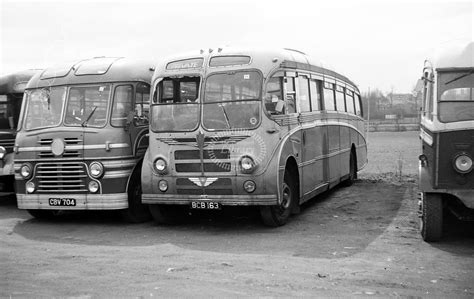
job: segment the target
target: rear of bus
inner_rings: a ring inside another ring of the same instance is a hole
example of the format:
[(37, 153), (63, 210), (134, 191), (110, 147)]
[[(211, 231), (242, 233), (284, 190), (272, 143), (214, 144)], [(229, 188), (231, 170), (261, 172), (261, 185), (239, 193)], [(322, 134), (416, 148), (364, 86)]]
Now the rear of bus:
[(474, 43), (470, 42), (467, 46), (446, 52), (435, 59), (425, 63), (423, 78), (424, 86), (424, 99), (421, 126), (422, 154), (420, 158), (420, 189), (421, 193), (420, 206), (420, 226), (422, 237), (427, 241), (437, 241), (442, 237), (443, 225), (443, 210), (448, 209), (461, 220), (474, 220), (474, 170), (473, 166), (474, 148)]
[(23, 93), (26, 86), (31, 77), (38, 71), (36, 70), (25, 70), (27, 71), (22, 71), (0, 77), (0, 194), (10, 194), (14, 192), (14, 173), (13, 150), (18, 121), (20, 113), (21, 105), (23, 98)]
[(22, 109), (21, 120), (15, 144), (15, 173), (18, 208), (27, 210), (34, 216), (40, 218), (51, 218), (63, 211), (80, 210), (120, 210), (127, 221), (140, 222), (150, 219), (148, 209), (141, 204), (141, 191), (140, 174), (141, 162), (148, 143), (146, 135), (148, 131), (149, 85), (152, 74), (150, 62), (140, 62), (128, 60), (124, 58), (111, 58), (101, 57), (48, 69), (32, 78), (27, 87), (25, 99)]

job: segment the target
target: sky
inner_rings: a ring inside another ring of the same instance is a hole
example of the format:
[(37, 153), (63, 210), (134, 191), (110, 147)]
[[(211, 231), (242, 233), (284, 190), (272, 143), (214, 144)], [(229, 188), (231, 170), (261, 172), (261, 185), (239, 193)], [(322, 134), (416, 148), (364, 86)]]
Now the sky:
[(205, 0), (109, 1), (105, 0), (85, 1), (44, 1), (0, 0), (0, 74), (6, 74), (26, 69), (44, 68), (98, 56), (120, 56), (149, 59), (158, 61), (176, 53), (226, 46), (286, 47), (300, 50), (347, 76), (358, 85), (361, 91), (379, 89), (386, 93), (410, 93), (421, 75), (424, 60), (437, 50), (453, 43), (461, 43), (474, 40), (473, 29), (474, 1), (424, 0), (403, 1), (385, 0), (325, 0)]

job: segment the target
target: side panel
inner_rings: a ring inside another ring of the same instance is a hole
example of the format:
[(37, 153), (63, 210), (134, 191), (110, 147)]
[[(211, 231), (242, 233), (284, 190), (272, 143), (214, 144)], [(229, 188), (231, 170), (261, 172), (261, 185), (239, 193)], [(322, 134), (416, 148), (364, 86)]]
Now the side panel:
[(332, 183), (338, 180), (341, 174), (341, 159), (339, 155), (340, 147), (340, 127), (336, 125), (332, 125), (328, 127), (328, 144), (329, 166), (329, 182)]
[(460, 130), (462, 131), (441, 132), (439, 135), (439, 145), (438, 169), (437, 188), (443, 188), (470, 189), (474, 189), (474, 170), (466, 174), (462, 174), (455, 170), (454, 165), (454, 160), (457, 155), (466, 154), (473, 158), (474, 158), (474, 130)]
[(352, 129), (348, 127), (344, 126), (340, 126), (340, 152), (339, 156), (340, 164), (340, 176), (345, 176), (349, 174), (350, 170), (350, 165), (349, 161), (350, 161), (351, 136), (350, 132)]
[(436, 187), (436, 177), (437, 161), (436, 150), (438, 142), (438, 135), (431, 132), (424, 127), (423, 126), (420, 135), (422, 147), (422, 152), (427, 158), (427, 165), (420, 170), (420, 191), (425, 192), (430, 191)]
[(305, 129), (304, 134), (305, 134), (303, 150), (303, 158), (304, 160), (302, 168), (302, 174), (303, 196), (309, 194), (326, 182), (326, 171), (324, 154), (327, 150), (327, 127), (319, 126), (315, 126), (311, 128)]

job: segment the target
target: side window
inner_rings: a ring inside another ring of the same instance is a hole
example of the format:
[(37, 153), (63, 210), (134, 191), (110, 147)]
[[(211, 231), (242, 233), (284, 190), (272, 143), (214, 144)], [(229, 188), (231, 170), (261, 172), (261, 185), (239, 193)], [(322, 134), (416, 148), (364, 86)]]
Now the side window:
[(286, 112), (287, 114), (296, 113), (296, 109), (295, 96), (296, 92), (295, 91), (294, 77), (287, 77), (285, 78), (286, 96)]
[(310, 81), (310, 91), (311, 103), (311, 107), (312, 111), (316, 111), (321, 110), (321, 81), (311, 80)]
[(269, 114), (274, 115), (280, 114), (284, 113), (283, 87), (282, 83), (283, 77), (273, 77), (268, 80), (266, 87), (266, 93), (264, 99), (265, 107)]
[(311, 111), (309, 93), (309, 81), (307, 77), (302, 75), (301, 74), (298, 78), (298, 98), (300, 110), (299, 112), (307, 112)]
[(354, 99), (353, 92), (347, 89), (346, 90), (346, 104), (347, 112), (353, 114), (355, 114)]
[(125, 126), (127, 122), (127, 119), (131, 111), (133, 111), (132, 105), (133, 97), (132, 99), (133, 93), (133, 85), (122, 85), (115, 88), (113, 104), (112, 110), (111, 123), (112, 126), (121, 127)]
[(336, 97), (336, 110), (341, 112), (345, 112), (346, 111), (345, 106), (344, 94), (344, 90), (343, 87), (339, 86), (336, 86), (336, 93), (335, 91)]
[(149, 101), (150, 95), (150, 85), (143, 83), (138, 83), (136, 88), (135, 103), (135, 109), (136, 125), (148, 125), (148, 119), (150, 107)]
[(335, 106), (334, 89), (334, 84), (326, 82), (324, 84), (324, 109), (327, 110), (331, 110), (331, 111), (335, 110)]
[(356, 115), (360, 116), (361, 117), (363, 116), (361, 106), (361, 100), (360, 95), (356, 94), (355, 95), (354, 99), (355, 101), (355, 111)]

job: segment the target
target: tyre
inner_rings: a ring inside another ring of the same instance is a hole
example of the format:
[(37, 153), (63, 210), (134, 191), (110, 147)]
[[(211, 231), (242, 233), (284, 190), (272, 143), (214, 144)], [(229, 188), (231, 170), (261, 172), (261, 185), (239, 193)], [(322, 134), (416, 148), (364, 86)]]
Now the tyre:
[(261, 218), (264, 224), (268, 226), (275, 227), (281, 226), (287, 223), (293, 208), (296, 203), (297, 199), (297, 193), (294, 181), (295, 178), (291, 176), (291, 174), (287, 169), (284, 176), (284, 181), (281, 187), (281, 193), (282, 197), (281, 201), (279, 205), (273, 206), (264, 206), (260, 207)]
[(423, 193), (420, 202), (420, 230), (423, 240), (427, 242), (434, 242), (440, 240), (442, 236), (443, 220), (443, 205), (442, 198), (441, 194), (431, 193)]
[(139, 172), (135, 171), (130, 181), (128, 191), (128, 208), (121, 211), (123, 219), (128, 222), (133, 223), (141, 223), (153, 219), (147, 206), (141, 203), (142, 191), (141, 187), (140, 174)]
[(349, 177), (343, 182), (343, 186), (347, 186), (346, 187), (353, 185), (353, 184), (357, 178), (357, 168), (356, 157), (354, 151), (351, 150), (349, 162)]
[(55, 218), (55, 211), (53, 210), (34, 210), (30, 209), (26, 211), (35, 218), (45, 220), (51, 220)]
[(166, 205), (154, 204), (149, 206), (149, 210), (154, 220), (158, 224), (176, 224), (180, 222), (184, 216), (184, 211), (183, 207), (175, 205)]

